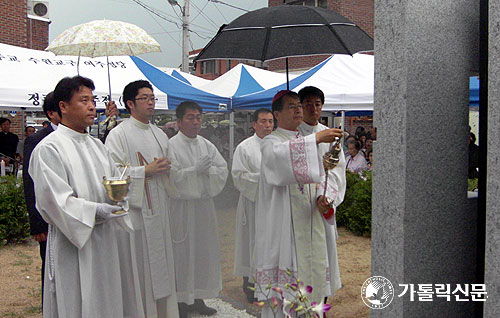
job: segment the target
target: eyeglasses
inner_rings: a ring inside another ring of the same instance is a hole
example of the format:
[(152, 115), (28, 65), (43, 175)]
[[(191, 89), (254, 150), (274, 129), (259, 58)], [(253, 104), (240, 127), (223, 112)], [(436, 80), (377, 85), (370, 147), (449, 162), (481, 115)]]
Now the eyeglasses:
[(141, 100), (139, 101), (146, 102), (154, 102), (158, 101), (158, 97), (157, 99), (154, 95), (152, 96), (144, 96), (139, 98), (135, 98), (136, 101)]

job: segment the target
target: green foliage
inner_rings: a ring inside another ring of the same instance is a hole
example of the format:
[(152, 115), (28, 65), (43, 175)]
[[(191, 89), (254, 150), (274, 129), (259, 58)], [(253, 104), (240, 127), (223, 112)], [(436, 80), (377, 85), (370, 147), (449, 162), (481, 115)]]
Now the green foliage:
[(359, 174), (348, 171), (346, 173), (346, 179), (347, 183), (346, 192), (343, 203), (337, 208), (336, 215), (337, 224), (340, 226), (344, 226), (349, 230), (358, 235), (366, 234), (370, 235), (371, 231), (371, 219), (372, 197), (372, 171), (365, 171), (361, 177)]
[(0, 245), (4, 245), (10, 243), (20, 242), (25, 240), (29, 237), (30, 233), (29, 221), (25, 202), (22, 181), (17, 179), (13, 176), (7, 176), (3, 177), (0, 177)]
[(478, 179), (468, 179), (468, 191), (474, 191), (478, 189)]

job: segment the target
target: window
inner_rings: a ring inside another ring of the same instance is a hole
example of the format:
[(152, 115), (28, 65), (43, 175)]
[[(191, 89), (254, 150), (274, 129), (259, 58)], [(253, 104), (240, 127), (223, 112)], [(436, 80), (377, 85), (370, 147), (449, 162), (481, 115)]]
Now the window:
[(201, 74), (215, 74), (216, 72), (216, 60), (210, 60), (208, 61), (203, 61), (201, 65)]
[(301, 5), (314, 6), (318, 7), (327, 8), (327, 0), (287, 0), (286, 3), (288, 4), (297, 5)]

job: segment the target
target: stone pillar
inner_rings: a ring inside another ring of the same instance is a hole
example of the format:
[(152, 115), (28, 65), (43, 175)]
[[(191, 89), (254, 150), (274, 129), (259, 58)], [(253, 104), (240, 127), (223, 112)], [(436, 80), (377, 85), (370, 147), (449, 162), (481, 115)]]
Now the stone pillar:
[(384, 309), (370, 311), (372, 317), (473, 317), (474, 303), (449, 301), (441, 298), (428, 302), (416, 301), (411, 301), (408, 293), (399, 299), (398, 295), (404, 290), (398, 284), (462, 284), (475, 282), (476, 232), (476, 220), (475, 203), (467, 199), (467, 159), (469, 80), (470, 70), (476, 66), (478, 57), (479, 11), (478, 1), (454, 0), (433, 1), (429, 0), (376, 0), (375, 5), (375, 93), (374, 124), (378, 129), (374, 152), (372, 234), (372, 276), (384, 276), (392, 282), (395, 288), (395, 294), (391, 305)]
[(493, 318), (500, 317), (500, 303), (498, 300), (500, 296), (500, 67), (499, 63), (500, 59), (500, 1), (496, 0), (489, 0), (489, 41), (488, 90), (488, 148), (487, 177), (486, 223), (485, 278), (489, 297), (484, 309), (484, 317)]

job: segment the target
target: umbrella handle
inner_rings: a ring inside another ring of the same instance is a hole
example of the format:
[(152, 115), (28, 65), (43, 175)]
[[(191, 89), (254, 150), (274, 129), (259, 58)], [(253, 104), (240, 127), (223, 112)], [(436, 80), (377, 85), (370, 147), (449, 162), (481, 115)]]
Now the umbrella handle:
[(111, 91), (111, 84), (110, 77), (109, 62), (109, 58), (107, 54), (107, 53), (106, 51), (107, 65), (108, 78), (109, 94), (109, 98), (108, 102), (111, 102), (112, 98)]
[(79, 77), (79, 71), (80, 57), (81, 50), (79, 50), (79, 52), (77, 62), (77, 74)]
[(288, 57), (286, 57), (286, 74), (287, 88), (285, 89), (289, 90), (289, 64)]

